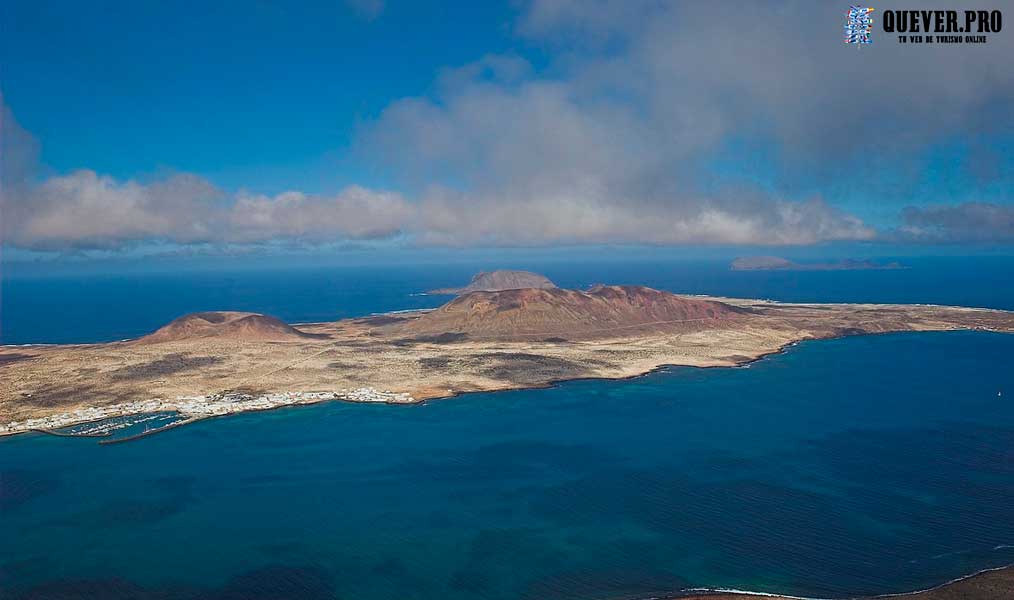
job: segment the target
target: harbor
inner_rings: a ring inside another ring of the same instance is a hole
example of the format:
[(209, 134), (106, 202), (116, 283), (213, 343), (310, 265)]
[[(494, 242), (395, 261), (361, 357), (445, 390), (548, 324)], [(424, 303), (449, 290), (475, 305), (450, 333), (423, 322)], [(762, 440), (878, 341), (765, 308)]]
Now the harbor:
[(0, 436), (31, 432), (36, 432), (63, 437), (95, 437), (110, 438), (115, 431), (136, 428), (144, 423), (144, 430), (122, 437), (102, 440), (101, 444), (118, 443), (138, 438), (206, 418), (224, 416), (242, 412), (271, 410), (283, 407), (310, 404), (326, 401), (342, 401), (364, 403), (408, 404), (416, 401), (410, 394), (366, 387), (333, 391), (299, 391), (256, 395), (231, 391), (208, 395), (180, 396), (174, 399), (154, 399), (83, 408), (50, 416), (0, 424)]

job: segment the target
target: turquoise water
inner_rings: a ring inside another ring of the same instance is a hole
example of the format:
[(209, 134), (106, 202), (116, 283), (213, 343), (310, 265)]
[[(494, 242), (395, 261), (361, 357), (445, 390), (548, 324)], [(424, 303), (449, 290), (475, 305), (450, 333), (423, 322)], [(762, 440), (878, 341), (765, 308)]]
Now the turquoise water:
[(836, 596), (920, 589), (973, 571), (1014, 561), (1014, 335), (963, 332), (883, 335), (807, 343), (737, 370), (674, 368), (629, 381), (575, 381), (550, 389), (472, 395), (408, 407), (333, 403), (211, 420), (121, 445), (99, 446), (91, 440), (28, 435), (0, 441), (0, 586), (7, 598), (256, 599), (583, 599), (640, 597), (691, 586), (721, 586), (805, 595)]

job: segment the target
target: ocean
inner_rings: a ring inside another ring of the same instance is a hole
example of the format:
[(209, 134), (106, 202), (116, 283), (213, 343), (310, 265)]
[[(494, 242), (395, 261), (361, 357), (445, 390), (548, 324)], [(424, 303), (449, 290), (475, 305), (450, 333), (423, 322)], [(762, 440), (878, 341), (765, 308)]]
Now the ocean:
[[(982, 569), (1014, 562), (1014, 336), (980, 332), (891, 334), (806, 342), (741, 368), (705, 369), (673, 367), (627, 381), (570, 381), (548, 389), (474, 394), (412, 406), (379, 406), (332, 403), (209, 420), (121, 445), (32, 434), (0, 440), (0, 586), (6, 598), (259, 599), (642, 599), (689, 587), (719, 587), (825, 597), (897, 592), (924, 588)], [(468, 279), (471, 265), (423, 269), (164, 274), (122, 278), (24, 278), (5, 282), (3, 323), (5, 343), (87, 342), (135, 336), (189, 310), (227, 308), (268, 312), (294, 322), (437, 305), (445, 298), (412, 294)], [(567, 286), (604, 282), (641, 283), (680, 292), (812, 301), (928, 302), (1014, 308), (1009, 259), (926, 261), (905, 271), (734, 273), (706, 261), (632, 265), (526, 265)]]
[(597, 283), (646, 285), (679, 293), (811, 302), (929, 303), (1014, 309), (1014, 257), (897, 258), (910, 268), (899, 270), (762, 272), (731, 272), (728, 260), (602, 260), (573, 263), (557, 261), (331, 267), (169, 271), (122, 274), (71, 274), (38, 277), (29, 270), (0, 280), (0, 344), (81, 343), (118, 340), (143, 335), (186, 313), (209, 310), (240, 310), (271, 314), (291, 323), (325, 321), (386, 311), (437, 307), (449, 297), (424, 295), (425, 290), (466, 284), (473, 273), (496, 268), (530, 269), (547, 275), (561, 287), (586, 288)]

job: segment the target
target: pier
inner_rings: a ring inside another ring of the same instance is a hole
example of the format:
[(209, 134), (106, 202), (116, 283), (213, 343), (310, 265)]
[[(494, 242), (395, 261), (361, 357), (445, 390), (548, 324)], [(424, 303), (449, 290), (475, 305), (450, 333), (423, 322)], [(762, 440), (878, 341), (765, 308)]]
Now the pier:
[(195, 417), (180, 420), (161, 427), (145, 430), (136, 434), (122, 437), (99, 441), (99, 445), (106, 445), (127, 442), (135, 440), (181, 426), (202, 420), (206, 417)]
[(49, 429), (34, 428), (29, 431), (60, 437), (81, 437), (88, 438), (107, 437), (111, 436), (111, 432), (85, 433), (78, 433), (62, 432)]

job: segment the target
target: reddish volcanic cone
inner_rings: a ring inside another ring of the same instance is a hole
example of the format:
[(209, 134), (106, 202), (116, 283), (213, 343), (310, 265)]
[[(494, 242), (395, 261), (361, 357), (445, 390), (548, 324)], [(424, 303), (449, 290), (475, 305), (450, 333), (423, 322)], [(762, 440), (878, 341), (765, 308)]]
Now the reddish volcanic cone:
[(555, 284), (543, 275), (526, 271), (499, 270), (490, 272), (481, 272), (472, 277), (470, 283), (466, 286), (458, 288), (443, 288), (429, 291), (432, 294), (448, 294), (461, 295), (478, 291), (499, 291), (532, 288), (556, 288)]
[(587, 291), (567, 290), (558, 288), (509, 290), (493, 292), (474, 292), (460, 297), (416, 319), (397, 326), (398, 333), (416, 336), (432, 336), (454, 333), (477, 339), (534, 339), (550, 337), (567, 339), (631, 335), (654, 331), (684, 331), (716, 326), (748, 314), (746, 310), (718, 302), (681, 296), (641, 286), (597, 286)]
[(212, 311), (185, 315), (174, 320), (153, 333), (138, 339), (136, 343), (148, 344), (210, 338), (246, 341), (283, 341), (302, 340), (313, 337), (289, 325), (274, 317), (256, 313), (225, 311)]

